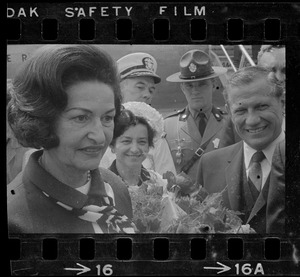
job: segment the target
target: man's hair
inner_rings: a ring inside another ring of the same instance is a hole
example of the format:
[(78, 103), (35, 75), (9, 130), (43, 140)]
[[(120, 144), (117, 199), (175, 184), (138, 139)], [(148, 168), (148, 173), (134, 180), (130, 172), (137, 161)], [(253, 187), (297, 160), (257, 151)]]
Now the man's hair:
[(283, 94), (283, 88), (276, 79), (273, 74), (270, 74), (270, 71), (262, 67), (254, 66), (249, 66), (251, 67), (247, 67), (243, 68), (232, 74), (223, 92), (224, 97), (226, 102), (229, 104), (228, 101), (228, 94), (232, 88), (241, 87), (248, 85), (260, 79), (265, 79), (270, 86), (272, 87), (271, 91), (269, 95), (276, 98), (280, 98)]
[(272, 52), (274, 48), (275, 49), (278, 49), (285, 48), (285, 45), (262, 45), (260, 51), (258, 52), (257, 61), (259, 62), (262, 56), (265, 52)]

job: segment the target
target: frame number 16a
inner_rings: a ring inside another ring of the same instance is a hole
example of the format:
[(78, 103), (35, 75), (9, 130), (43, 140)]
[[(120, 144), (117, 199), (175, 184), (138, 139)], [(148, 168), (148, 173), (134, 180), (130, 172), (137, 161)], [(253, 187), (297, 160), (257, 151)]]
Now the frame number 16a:
[(241, 265), (238, 263), (236, 265), (235, 263), (236, 273), (237, 275), (241, 274), (246, 275), (255, 274), (253, 275), (260, 274), (264, 275), (264, 271), (261, 263), (258, 263), (255, 268), (251, 266), (251, 264), (250, 263), (246, 263)]

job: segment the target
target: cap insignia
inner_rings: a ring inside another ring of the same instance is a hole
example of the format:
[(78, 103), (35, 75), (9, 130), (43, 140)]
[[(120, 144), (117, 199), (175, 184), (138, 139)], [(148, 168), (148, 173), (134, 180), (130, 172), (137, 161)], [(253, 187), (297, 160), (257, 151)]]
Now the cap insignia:
[(146, 69), (153, 71), (154, 71), (154, 61), (149, 57), (144, 57), (142, 61)]
[(193, 63), (192, 62), (189, 66), (189, 70), (193, 73), (195, 72), (197, 68), (195, 64)]

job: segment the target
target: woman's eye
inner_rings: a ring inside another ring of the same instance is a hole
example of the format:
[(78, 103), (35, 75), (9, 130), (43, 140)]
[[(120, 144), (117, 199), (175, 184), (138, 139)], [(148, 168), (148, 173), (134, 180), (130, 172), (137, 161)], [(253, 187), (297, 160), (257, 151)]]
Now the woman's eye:
[(88, 116), (86, 115), (80, 115), (78, 116), (77, 116), (73, 118), (76, 122), (83, 123), (87, 121), (88, 120)]
[(102, 120), (104, 124), (106, 124), (110, 123), (114, 120), (114, 116), (107, 115), (103, 117)]

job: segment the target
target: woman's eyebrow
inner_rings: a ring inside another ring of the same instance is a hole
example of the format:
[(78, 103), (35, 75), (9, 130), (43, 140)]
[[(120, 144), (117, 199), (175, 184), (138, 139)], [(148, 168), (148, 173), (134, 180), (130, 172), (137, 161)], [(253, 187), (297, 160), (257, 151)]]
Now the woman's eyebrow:
[(115, 110), (117, 109), (113, 108), (105, 112), (105, 114), (111, 113), (116, 111)]
[[(70, 108), (65, 110), (65, 112), (68, 112), (74, 110), (79, 110), (87, 112), (91, 112), (92, 111), (88, 109), (83, 107), (72, 107)], [(105, 112), (105, 114), (112, 113), (110, 112), (115, 112), (115, 108), (113, 108)]]
[(91, 112), (89, 109), (81, 107), (72, 107), (65, 110), (65, 112), (68, 112), (74, 110), (79, 110), (87, 112)]

